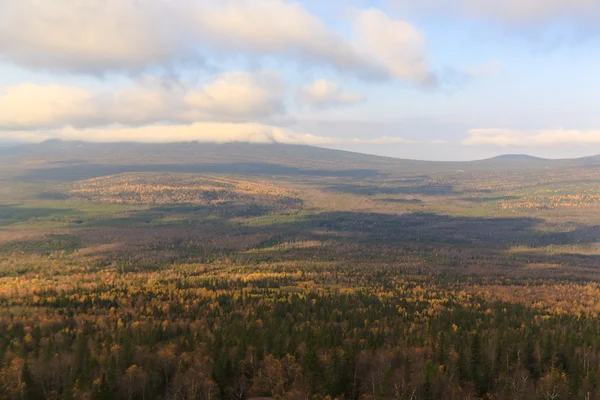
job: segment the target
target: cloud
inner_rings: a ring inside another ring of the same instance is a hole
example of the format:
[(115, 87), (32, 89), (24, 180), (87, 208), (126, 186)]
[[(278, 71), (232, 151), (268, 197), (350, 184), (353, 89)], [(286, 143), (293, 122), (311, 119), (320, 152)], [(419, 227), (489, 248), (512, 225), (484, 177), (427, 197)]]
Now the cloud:
[(543, 24), (559, 20), (593, 22), (600, 14), (600, 3), (596, 0), (487, 0), (422, 0), (418, 1), (408, 0), (387, 0), (389, 4), (394, 5), (405, 11), (432, 12), (441, 13), (445, 15), (456, 14), (496, 21), (503, 23), (518, 25), (523, 24)]
[(310, 84), (302, 87), (299, 92), (299, 97), (302, 101), (311, 106), (317, 108), (326, 108), (334, 106), (359, 104), (366, 99), (361, 94), (343, 91), (337, 83), (321, 79), (322, 80), (317, 80)]
[(59, 128), (69, 125), (76, 127), (88, 127), (114, 124), (135, 125), (151, 124), (159, 122), (182, 123), (201, 121), (215, 121), (238, 122), (265, 119), (284, 113), (284, 89), (279, 74), (267, 72), (259, 73), (233, 72), (219, 75), (216, 79), (205, 84), (189, 87), (172, 83), (167, 83), (155, 78), (146, 78), (128, 86), (102, 92), (93, 92), (71, 86), (25, 84), (9, 87), (0, 92), (0, 129), (10, 130)]
[(379, 10), (357, 10), (352, 17), (354, 39), (350, 39), (331, 29), (297, 2), (278, 0), (226, 0), (216, 1), (180, 0), (176, 1), (156, 0), (0, 0), (2, 15), (0, 22), (0, 59), (26, 67), (68, 72), (101, 74), (110, 71), (141, 72), (152, 66), (170, 66), (179, 61), (191, 61), (202, 62), (208, 55), (217, 56), (279, 57), (308, 65), (322, 65), (363, 76), (404, 79), (419, 83), (430, 80), (431, 76), (424, 54), (424, 41), (421, 34), (407, 22), (392, 19)]
[(223, 142), (241, 141), (255, 143), (267, 143), (274, 142), (292, 144), (304, 144), (321, 145), (337, 143), (337, 139), (298, 133), (282, 128), (267, 125), (252, 123), (239, 124), (231, 123), (212, 123), (208, 122), (185, 125), (158, 125), (122, 128), (110, 127), (79, 129), (69, 127), (64, 129), (41, 131), (10, 131), (0, 132), (0, 137), (5, 139), (37, 142), (53, 138), (67, 140), (83, 140), (93, 142), (115, 142), (126, 141), (149, 142), (175, 142), (180, 141)]
[(391, 18), (381, 10), (372, 8), (365, 10), (356, 10), (353, 14), (353, 21), (356, 34), (356, 46), (366, 59), (372, 60), (384, 69), (386, 73), (394, 77), (400, 77), (426, 85), (435, 85), (435, 78), (430, 71), (424, 55), (425, 41), (422, 35), (415, 27), (407, 22)]
[(0, 22), (0, 58), (25, 66), (66, 71), (98, 73), (113, 69), (126, 70), (142, 70), (149, 64), (166, 63), (172, 59), (191, 56), (187, 29), (177, 22), (185, 19), (185, 7), (170, 7), (166, 1), (104, 0), (80, 0), (76, 1), (64, 0), (47, 1), (43, 0), (0, 0), (3, 17)]
[(221, 118), (235, 119), (246, 118), (263, 118), (283, 113), (283, 105), (284, 89), (279, 73), (273, 72), (257, 73), (235, 72), (221, 74), (216, 80), (197, 89), (189, 91), (185, 97), (185, 104), (194, 110), (199, 110), (203, 113)]
[(298, 3), (281, 0), (225, 0), (218, 2), (204, 2), (195, 10), (192, 18), (194, 25), (193, 31), (196, 37), (206, 41), (219, 51), (228, 51), (266, 55), (283, 55), (288, 57), (327, 63), (339, 69), (362, 69), (368, 67), (366, 60), (362, 59), (352, 47), (351, 43), (336, 32), (331, 30), (319, 19), (311, 14)]
[(489, 145), (503, 147), (541, 147), (562, 146), (583, 145), (600, 144), (600, 130), (578, 131), (580, 130), (525, 130), (493, 129), (472, 129), (468, 131), (468, 137), (462, 141), (462, 144), (470, 146), (477, 145)]
[(65, 124), (71, 121), (76, 122), (81, 119), (90, 118), (94, 113), (92, 94), (85, 90), (73, 87), (55, 85), (41, 86), (30, 84), (24, 84), (4, 89), (0, 96), (0, 128), (9, 129), (14, 129), (40, 127), (49, 127), (59, 124)]
[(361, 139), (348, 139), (314, 135), (309, 133), (301, 133), (288, 129), (264, 124), (250, 123), (229, 123), (199, 122), (186, 125), (150, 125), (138, 127), (120, 127), (78, 128), (68, 127), (60, 129), (38, 130), (0, 131), (0, 139), (4, 140), (34, 142), (39, 142), (50, 139), (75, 140), (80, 140), (92, 142), (121, 142), (125, 141), (165, 143), (169, 142), (192, 141), (225, 143), (236, 141), (254, 143), (272, 143), (295, 144), (322, 146), (330, 146), (348, 143), (377, 144), (400, 143), (414, 143), (400, 138), (383, 137), (369, 140)]

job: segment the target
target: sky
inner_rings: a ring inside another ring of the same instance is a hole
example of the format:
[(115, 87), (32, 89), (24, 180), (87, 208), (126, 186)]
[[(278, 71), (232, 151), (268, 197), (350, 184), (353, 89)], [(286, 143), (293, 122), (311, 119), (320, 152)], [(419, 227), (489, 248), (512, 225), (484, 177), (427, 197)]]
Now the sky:
[(39, 142), (53, 138), (102, 142), (131, 141), (158, 142), (187, 141), (225, 142), (234, 141), (303, 144), (403, 158), (434, 160), (474, 160), (509, 153), (561, 158), (600, 154), (600, 0), (156, 0), (0, 0), (0, 142)]

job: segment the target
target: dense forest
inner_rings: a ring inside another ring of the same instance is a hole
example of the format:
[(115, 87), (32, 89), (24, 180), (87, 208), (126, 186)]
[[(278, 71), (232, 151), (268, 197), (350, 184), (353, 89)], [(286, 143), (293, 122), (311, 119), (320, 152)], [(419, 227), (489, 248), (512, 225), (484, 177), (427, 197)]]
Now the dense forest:
[[(585, 304), (586, 295), (596, 299), (600, 290), (597, 284), (556, 284), (553, 289), (565, 293), (565, 302), (579, 302), (578, 310), (564, 309), (548, 295), (548, 302), (532, 307), (502, 298), (487, 299), (474, 288), (479, 284), (507, 284), (500, 277), (490, 282), (483, 278), (454, 279), (407, 273), (387, 267), (339, 268), (290, 265), (265, 265), (254, 267), (232, 267), (225, 264), (205, 265), (178, 265), (155, 271), (125, 273), (84, 264), (61, 271), (61, 265), (49, 263), (41, 273), (4, 280), (2, 288), (3, 315), (1, 320), (2, 398), (193, 399), (229, 399), (263, 396), (278, 398), (344, 398), (437, 399), (594, 398), (598, 395), (600, 326), (593, 306)], [(525, 280), (521, 284), (535, 287), (549, 282)]]
[(120, 165), (113, 160), (91, 160), (90, 167), (57, 165), (50, 154), (19, 154), (20, 164), (4, 154), (0, 212), (0, 399), (189, 399), (216, 400), (259, 398), (290, 399), (544, 399), (600, 399), (600, 212), (600, 171), (586, 165), (526, 166), (499, 168), (494, 162), (470, 169), (433, 171), (441, 166), (424, 165), (422, 172), (405, 171), (403, 165), (365, 176), (367, 161), (354, 159), (344, 169), (321, 163), (319, 171), (290, 164), (258, 171), (246, 163), (247, 173), (215, 170), (204, 172), (163, 164)]

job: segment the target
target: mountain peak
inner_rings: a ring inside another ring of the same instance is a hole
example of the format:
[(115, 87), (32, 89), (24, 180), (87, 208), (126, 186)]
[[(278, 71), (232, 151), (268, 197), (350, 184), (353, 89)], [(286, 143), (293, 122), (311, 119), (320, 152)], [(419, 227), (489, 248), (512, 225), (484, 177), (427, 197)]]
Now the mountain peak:
[(526, 154), (503, 154), (505, 155), (501, 155), (494, 157), (490, 158), (490, 160), (545, 160), (542, 158), (533, 156)]

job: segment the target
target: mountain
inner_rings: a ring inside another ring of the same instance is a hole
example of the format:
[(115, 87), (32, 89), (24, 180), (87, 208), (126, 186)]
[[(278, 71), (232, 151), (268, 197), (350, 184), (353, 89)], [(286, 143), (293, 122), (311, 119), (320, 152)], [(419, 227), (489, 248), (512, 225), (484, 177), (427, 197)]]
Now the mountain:
[(50, 140), (37, 144), (28, 144), (6, 148), (4, 152), (0, 151), (0, 164), (14, 168), (25, 167), (30, 170), (34, 167), (30, 175), (34, 178), (67, 180), (80, 179), (122, 172), (152, 171), (163, 172), (195, 172), (241, 174), (280, 175), (342, 176), (359, 178), (392, 175), (440, 173), (458, 173), (466, 171), (565, 168), (569, 166), (591, 166), (600, 165), (600, 156), (571, 159), (553, 160), (518, 154), (510, 154), (477, 161), (445, 162), (401, 159), (301, 145), (273, 144), (180, 142), (176, 143), (96, 143), (77, 141)]
[(514, 161), (520, 162), (543, 161), (548, 161), (549, 159), (542, 158), (529, 155), (525, 154), (504, 154), (506, 155), (501, 155), (487, 159), (487, 161), (497, 160), (502, 161)]

